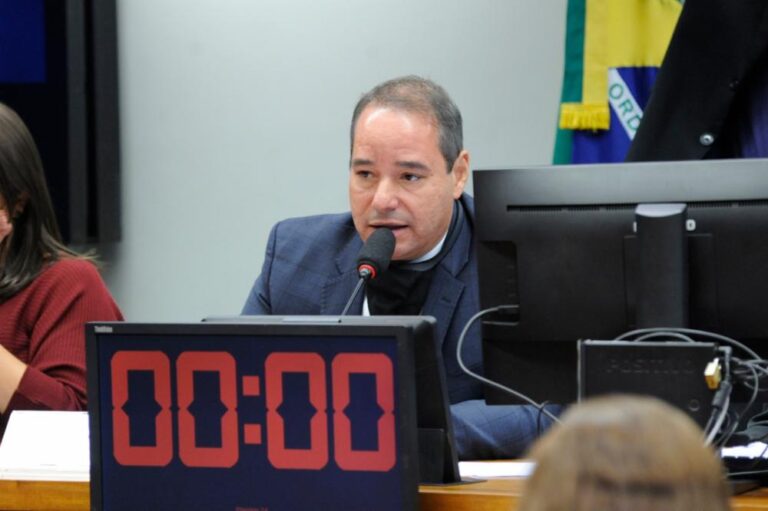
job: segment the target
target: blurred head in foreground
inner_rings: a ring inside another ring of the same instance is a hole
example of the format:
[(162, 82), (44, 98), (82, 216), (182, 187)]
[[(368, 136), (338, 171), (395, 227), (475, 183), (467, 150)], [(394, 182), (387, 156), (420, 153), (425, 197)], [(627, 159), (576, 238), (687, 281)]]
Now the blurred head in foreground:
[(729, 493), (721, 465), (713, 450), (704, 445), (704, 435), (697, 425), (681, 411), (655, 398), (635, 396), (616, 395), (591, 399), (574, 406), (563, 416), (562, 423), (554, 427), (531, 448), (530, 458), (538, 464), (527, 485), (519, 510), (524, 511), (642, 511), (719, 511), (730, 510)]

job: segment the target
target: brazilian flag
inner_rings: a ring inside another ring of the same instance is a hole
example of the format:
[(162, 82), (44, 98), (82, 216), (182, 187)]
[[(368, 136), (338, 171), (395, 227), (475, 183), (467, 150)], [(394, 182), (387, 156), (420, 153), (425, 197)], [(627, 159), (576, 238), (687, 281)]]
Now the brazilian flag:
[(642, 117), (644, 109), (682, 7), (682, 0), (568, 0), (565, 64), (558, 130), (554, 154), (554, 163), (591, 163), (623, 161)]

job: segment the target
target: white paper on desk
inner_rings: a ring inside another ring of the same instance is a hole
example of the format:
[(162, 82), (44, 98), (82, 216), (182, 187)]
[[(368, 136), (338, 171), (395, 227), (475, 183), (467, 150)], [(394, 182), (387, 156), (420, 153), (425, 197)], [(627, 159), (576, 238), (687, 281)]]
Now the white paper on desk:
[(726, 458), (730, 457), (737, 458), (768, 458), (768, 444), (758, 441), (746, 445), (729, 447), (725, 447), (721, 449), (721, 457)]
[(39, 411), (20, 410), (12, 412), (0, 448), (0, 479), (56, 481), (88, 481), (90, 461), (89, 456), (89, 428), (87, 412)]
[(463, 461), (459, 463), (459, 471), (462, 478), (481, 478), (483, 479), (505, 477), (527, 477), (531, 475), (535, 467), (535, 463), (530, 461), (513, 461), (505, 462), (487, 461), (471, 462)]

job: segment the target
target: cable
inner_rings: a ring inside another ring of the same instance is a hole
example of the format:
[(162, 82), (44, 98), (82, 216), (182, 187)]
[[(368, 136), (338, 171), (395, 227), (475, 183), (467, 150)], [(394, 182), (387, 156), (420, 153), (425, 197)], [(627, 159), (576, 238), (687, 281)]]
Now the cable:
[(715, 413), (718, 411), (713, 409), (703, 429), (703, 430), (705, 434), (705, 442), (706, 444), (706, 440), (707, 432), (711, 430), (712, 425), (715, 420), (717, 414)]
[[(713, 399), (713, 412), (705, 427), (706, 443), (722, 445), (732, 437), (738, 427), (740, 418), (755, 404), (760, 388), (760, 380), (768, 375), (768, 361), (764, 360), (754, 351), (743, 343), (726, 336), (702, 330), (675, 327), (673, 328), (649, 328), (632, 330), (618, 336), (614, 340), (627, 340), (638, 342), (661, 337), (672, 338), (692, 343), (698, 342), (690, 336), (697, 336), (712, 339), (735, 346), (753, 358), (749, 360), (731, 357), (737, 367), (731, 370), (729, 363), (725, 379), (721, 384), (721, 388)], [(466, 335), (472, 325), (481, 317), (491, 313), (518, 309), (517, 305), (503, 305), (480, 311), (471, 317), (460, 334), (456, 350), (457, 360), (461, 369), (469, 376), (485, 384), (501, 390), (536, 407), (539, 411), (539, 420), (542, 412), (555, 422), (561, 422), (546, 409), (546, 402), (540, 404), (521, 393), (473, 372), (464, 364), (461, 352)], [(735, 377), (736, 382), (752, 390), (752, 394), (742, 413), (735, 413), (735, 418), (728, 431), (715, 441), (727, 417), (729, 417), (730, 397), (732, 389), (731, 374)], [(750, 384), (749, 376), (754, 383)]]
[(462, 356), (462, 349), (465, 337), (469, 329), (475, 321), (481, 317), (490, 313), (512, 310), (517, 310), (519, 306), (513, 305), (503, 305), (481, 310), (470, 318), (464, 327), (459, 337), (456, 350), (457, 361), (461, 369), (469, 376), (479, 381), (508, 393), (536, 407), (539, 411), (547, 416), (556, 423), (560, 422), (557, 417), (544, 408), (544, 404), (540, 404), (525, 395), (503, 385), (473, 372), (464, 364)]
[[(723, 426), (725, 420), (728, 416), (732, 389), (731, 348), (725, 346), (720, 349), (724, 351), (725, 379), (720, 383), (719, 387), (712, 400), (712, 412), (704, 428), (705, 440), (706, 445), (720, 444), (724, 443), (734, 434), (739, 422), (740, 414), (735, 414), (735, 419), (727, 432), (715, 441)], [(619, 335), (615, 340), (628, 340), (632, 342), (640, 342), (661, 337), (668, 339), (676, 339), (691, 343), (698, 342), (690, 336), (704, 337), (717, 340), (737, 347), (759, 360), (760, 358), (757, 354), (745, 345), (731, 338), (710, 332), (700, 330), (683, 328), (647, 328), (638, 329)], [(752, 367), (745, 364), (745, 367), (757, 375), (756, 370)], [(747, 410), (756, 397), (754, 391), (747, 408)]]
[(629, 337), (642, 334), (656, 332), (670, 332), (695, 335), (716, 339), (735, 346), (743, 350), (749, 354), (755, 359), (759, 360), (763, 359), (758, 354), (744, 344), (729, 337), (711, 332), (693, 329), (672, 327), (673, 328), (651, 328), (639, 329), (624, 333), (614, 340), (623, 340)]
[[(747, 416), (750, 409), (757, 400), (759, 390), (759, 377), (755, 368), (751, 361), (744, 361), (736, 357), (732, 357), (733, 362), (749, 371), (755, 384), (750, 386), (745, 379), (746, 374), (742, 373), (739, 369), (735, 369), (731, 372), (737, 379), (739, 383), (752, 390), (750, 398), (747, 402), (743, 409), (739, 412), (734, 413), (735, 417), (731, 426), (714, 445), (721, 446), (725, 446), (737, 431), (742, 416)], [(761, 422), (753, 422), (750, 418), (747, 428), (757, 425), (761, 425)]]
[(716, 439), (713, 445), (714, 447), (721, 448), (725, 447), (727, 443), (739, 427), (740, 414), (734, 412), (732, 415), (730, 410), (729, 413), (726, 417), (728, 420), (723, 428), (726, 432), (721, 434), (720, 438)]
[[(733, 387), (730, 367), (732, 358), (731, 353), (732, 349), (729, 347), (722, 347), (718, 349), (721, 353), (722, 361), (721, 370), (724, 374), (722, 381), (720, 381), (711, 403), (713, 412), (718, 411), (717, 417), (709, 431), (705, 428), (705, 432), (706, 436), (705, 441), (705, 445), (712, 445), (716, 436), (721, 430), (724, 421), (729, 411), (730, 400)], [(739, 422), (737, 417), (736, 423)]]
[[(745, 362), (747, 363), (742, 364), (750, 371), (754, 381), (754, 386), (750, 387), (744, 383), (747, 388), (751, 388), (752, 392), (750, 399), (747, 404), (744, 410), (746, 412), (755, 402), (757, 398), (758, 394), (760, 390), (759, 381), (760, 377), (757, 373), (757, 369), (751, 363)], [(733, 361), (738, 361), (739, 359), (734, 358)]]
[(723, 403), (720, 407), (718, 417), (713, 426), (710, 432), (707, 436), (705, 440), (705, 445), (711, 445), (717, 433), (720, 429), (727, 414), (730, 401), (730, 387), (725, 394), (725, 398)]
[(687, 336), (680, 333), (667, 331), (665, 332), (655, 332), (649, 333), (637, 338), (632, 340), (632, 342), (639, 342), (658, 337), (663, 337), (667, 338), (672, 337), (691, 343), (695, 343), (695, 340)]
[(768, 474), (768, 469), (763, 469), (761, 470), (748, 471), (728, 472), (727, 475), (729, 478), (735, 476), (755, 475)]
[[(741, 367), (735, 369), (733, 374), (740, 377), (746, 374), (741, 371), (742, 367), (750, 371), (753, 377), (754, 383), (754, 389), (760, 390), (766, 390), (764, 389), (760, 389), (760, 379), (764, 377), (768, 376), (768, 369), (760, 366), (760, 364), (764, 364), (768, 361), (762, 360), (743, 360), (737, 357), (733, 357), (734, 361)], [(743, 381), (742, 384), (749, 389), (753, 389), (753, 386), (746, 381)], [(758, 371), (763, 374), (758, 375)]]
[(541, 435), (544, 429), (543, 427), (542, 420), (543, 411), (548, 404), (550, 404), (549, 401), (543, 401), (540, 405), (542, 406), (538, 410), (536, 423), (537, 427), (536, 431), (537, 433), (537, 437)]
[[(714, 441), (717, 434), (721, 431), (724, 421), (728, 415), (732, 388), (730, 381), (726, 379), (721, 383), (712, 400), (712, 413), (704, 429), (705, 435), (705, 445), (711, 445), (719, 443)], [(738, 424), (739, 417), (737, 413), (734, 424)], [(728, 436), (732, 435), (733, 430), (731, 430)]]

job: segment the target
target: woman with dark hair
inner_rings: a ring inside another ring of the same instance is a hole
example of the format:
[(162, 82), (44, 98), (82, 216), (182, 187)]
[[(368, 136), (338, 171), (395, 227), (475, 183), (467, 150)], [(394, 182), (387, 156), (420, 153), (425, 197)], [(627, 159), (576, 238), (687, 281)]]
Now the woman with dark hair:
[(73, 252), (62, 243), (45, 179), (40, 156), (30, 133), (21, 118), (7, 106), (0, 103), (0, 437), (12, 410), (20, 409), (82, 410), (86, 408), (84, 324), (89, 321), (104, 320), (122, 320), (122, 316), (90, 258)]
[(684, 412), (662, 401), (649, 397), (616, 395), (589, 399), (575, 405), (564, 414), (562, 421), (534, 444), (529, 457), (536, 463), (536, 469), (528, 482), (519, 507), (519, 511), (586, 511), (609, 510), (638, 511), (730, 511), (729, 491), (722, 466), (712, 449), (705, 445), (703, 432)]

